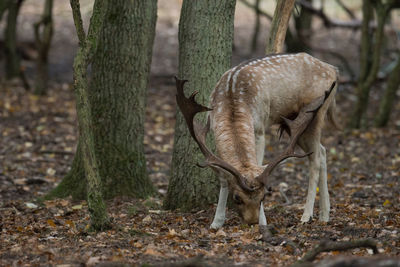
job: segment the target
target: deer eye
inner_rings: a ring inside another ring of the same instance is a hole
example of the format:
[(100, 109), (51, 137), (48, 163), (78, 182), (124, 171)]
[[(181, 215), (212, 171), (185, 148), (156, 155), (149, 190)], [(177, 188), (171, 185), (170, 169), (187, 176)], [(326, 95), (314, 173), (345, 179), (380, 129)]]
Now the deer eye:
[(242, 199), (238, 194), (234, 194), (233, 196), (233, 200), (235, 203), (235, 204), (239, 205), (243, 204), (243, 200)]

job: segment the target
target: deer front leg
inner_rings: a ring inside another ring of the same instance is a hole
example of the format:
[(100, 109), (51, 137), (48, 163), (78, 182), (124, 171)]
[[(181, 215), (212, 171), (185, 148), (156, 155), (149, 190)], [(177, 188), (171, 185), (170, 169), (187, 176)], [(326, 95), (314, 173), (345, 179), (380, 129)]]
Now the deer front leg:
[(327, 177), (326, 156), (326, 151), (324, 147), (325, 146), (320, 145), (321, 159), (320, 157), (321, 163), (319, 179), (319, 193), (320, 191), (319, 208), (320, 206), (319, 219), (321, 221), (328, 222), (329, 220), (330, 204), (328, 188), (327, 181)]
[[(265, 138), (263, 130), (261, 133), (255, 135), (256, 148), (256, 152), (257, 162), (259, 166), (261, 166), (263, 161), (265, 150)], [(265, 226), (267, 225), (266, 216), (265, 217), (263, 202), (260, 203), (259, 220), (259, 225), (261, 226)]]
[(218, 229), (222, 227), (224, 223), (226, 216), (226, 207), (228, 195), (229, 193), (227, 181), (221, 178), (221, 184), (219, 198), (217, 207), (215, 215), (212, 223), (210, 227), (212, 229)]

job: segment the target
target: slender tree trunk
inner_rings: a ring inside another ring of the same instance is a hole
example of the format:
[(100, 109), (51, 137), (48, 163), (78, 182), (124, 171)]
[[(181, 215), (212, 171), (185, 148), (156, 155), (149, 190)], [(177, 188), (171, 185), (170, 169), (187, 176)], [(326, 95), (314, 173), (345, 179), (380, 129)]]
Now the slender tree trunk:
[(85, 176), (87, 180), (87, 197), (89, 210), (91, 217), (91, 226), (96, 230), (101, 230), (109, 227), (109, 219), (106, 211), (106, 207), (102, 197), (101, 182), (98, 165), (97, 155), (95, 149), (92, 120), (91, 103), (89, 100), (87, 69), (95, 48), (104, 15), (105, 0), (96, 0), (94, 6), (90, 25), (87, 38), (85, 35), (80, 10), (79, 0), (71, 0), (71, 5), (73, 12), (74, 21), (78, 35), (80, 45), (74, 61), (74, 85), (76, 100), (76, 106), (78, 118), (79, 128), (80, 151), (82, 155)]
[[(356, 128), (365, 127), (366, 125), (365, 113), (368, 106), (370, 89), (376, 79), (379, 69), (380, 64), (381, 50), (383, 41), (384, 33), (384, 25), (388, 14), (390, 10), (388, 6), (379, 2), (375, 3), (378, 25), (374, 37), (373, 53), (372, 58), (372, 62), (370, 68), (367, 67), (368, 61), (366, 52), (364, 50), (367, 46), (364, 42), (367, 42), (367, 36), (362, 37), (363, 41), (361, 56), (361, 70), (357, 94), (358, 92), (358, 97), (354, 113), (350, 121), (349, 126), (352, 128)], [(370, 5), (370, 0), (364, 0), (364, 5)], [(368, 12), (366, 7), (364, 12)], [(367, 33), (363, 31), (363, 34)]]
[[(179, 25), (179, 78), (190, 80), (185, 87), (187, 95), (195, 90), (200, 90), (196, 98), (201, 103), (207, 104), (211, 92), (221, 75), (230, 68), (233, 38), (233, 23), (236, 0), (212, 0), (202, 1), (184, 0), (182, 7)], [(209, 169), (203, 169), (196, 167), (196, 163), (203, 161), (203, 157), (197, 146), (190, 136), (181, 113), (177, 111), (177, 115), (171, 173), (165, 207), (169, 209), (179, 209), (186, 210), (207, 208), (210, 203), (215, 203), (218, 192), (218, 180), (213, 172)], [(205, 119), (206, 113), (198, 118)]]
[[(157, 0), (138, 0), (134, 1), (114, 0), (107, 8), (103, 25), (92, 62), (92, 78), (89, 87), (89, 100), (91, 104), (95, 150), (98, 161), (98, 166), (102, 184), (102, 193), (105, 198), (110, 198), (122, 195), (145, 197), (153, 193), (154, 189), (147, 175), (143, 144), (144, 132), (145, 97), (151, 61), (151, 56), (155, 30)], [(56, 189), (50, 193), (48, 197), (71, 195), (76, 197), (85, 196), (84, 189), (81, 185), (85, 179), (82, 169), (82, 143), (80, 139), (77, 152), (71, 170)]]
[(400, 86), (400, 51), (399, 51), (397, 60), (397, 64), (390, 74), (388, 80), (386, 89), (383, 97), (381, 100), (378, 114), (375, 119), (375, 127), (382, 127), (386, 126), (389, 120), (394, 101), (396, 97), (396, 93)]
[(288, 26), (290, 17), (294, 6), (295, 0), (278, 0), (275, 10), (272, 22), (269, 36), (266, 49), (266, 54), (276, 53), (280, 53), (283, 51), (286, 33)]
[[(36, 63), (37, 69), (35, 87), (34, 93), (38, 95), (42, 95), (46, 94), (47, 89), (48, 75), (48, 54), (50, 47), (53, 31), (52, 10), (53, 4), (53, 0), (46, 0), (44, 10), (42, 17), (38, 22), (34, 24), (34, 31), (35, 35), (36, 45), (38, 52), (37, 65)], [(42, 34), (39, 32), (42, 27)]]
[(9, 79), (20, 76), (21, 71), (20, 66), (20, 57), (17, 51), (17, 36), (16, 29), (18, 14), (23, 0), (13, 0), (9, 3), (8, 7), (7, 24), (5, 28), (5, 34), (4, 32), (5, 40), (5, 53), (6, 59), (5, 64), (6, 72), (6, 78)]

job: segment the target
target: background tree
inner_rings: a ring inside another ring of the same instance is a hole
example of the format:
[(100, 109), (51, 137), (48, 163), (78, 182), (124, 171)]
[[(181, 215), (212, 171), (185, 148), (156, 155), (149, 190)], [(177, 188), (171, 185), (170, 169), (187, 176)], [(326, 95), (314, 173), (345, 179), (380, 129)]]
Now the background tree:
[(53, 0), (45, 0), (44, 10), (42, 16), (39, 21), (34, 24), (34, 33), (36, 44), (37, 51), (38, 51), (36, 76), (35, 89), (34, 93), (38, 95), (44, 95), (47, 89), (48, 75), (48, 55), (51, 43), (53, 32), (53, 22), (52, 18)]
[(7, 23), (5, 29), (4, 35), (5, 39), (5, 57), (6, 59), (5, 64), (6, 74), (6, 78), (9, 79), (20, 76), (21, 72), (20, 61), (20, 57), (17, 51), (17, 34), (16, 30), (18, 14), (21, 6), (24, 0), (13, 0), (8, 2), (8, 6), (7, 3), (3, 3), (6, 8), (8, 9), (7, 16)]
[[(214, 0), (200, 1), (184, 0), (182, 6), (179, 27), (179, 78), (190, 80), (185, 87), (186, 94), (195, 90), (200, 90), (197, 99), (200, 103), (208, 103), (209, 96), (216, 83), (221, 76), (231, 65), (231, 60), (233, 37), (233, 23), (236, 0)], [(173, 153), (170, 180), (166, 199), (164, 204), (167, 209), (177, 209), (188, 210), (196, 208), (204, 208), (216, 201), (219, 183), (211, 169), (201, 169), (196, 167), (196, 163), (201, 162), (204, 158), (189, 133), (181, 113), (177, 112)], [(203, 114), (200, 118), (204, 120), (207, 115)]]
[(0, 1), (0, 22), (2, 19), (2, 17), (4, 13), (5, 13), (9, 6), (9, 4), (10, 4), (12, 0), (2, 0), (4, 1)]
[[(308, 10), (299, 4), (294, 12), (294, 22), (295, 28), (293, 31), (288, 27), (286, 35), (286, 39), (285, 42), (287, 46), (287, 52), (306, 52), (310, 50), (306, 43), (306, 41), (310, 40), (312, 35), (312, 13)], [(312, 6), (312, 0), (304, 0), (305, 3)], [(296, 10), (299, 10), (298, 15), (296, 15)]]
[[(157, 0), (138, 0), (134, 1), (116, 0), (112, 5), (108, 5), (98, 41), (92, 60), (92, 77), (89, 86), (89, 101), (91, 105), (92, 121), (95, 152), (102, 184), (102, 194), (106, 198), (122, 195), (145, 197), (153, 193), (154, 189), (147, 175), (143, 144), (144, 132), (145, 96), (148, 80), (155, 29), (157, 4)], [(83, 199), (86, 195), (86, 182), (83, 162), (82, 141), (79, 141), (77, 151), (70, 171), (63, 180), (47, 197), (64, 197), (70, 195), (74, 198)]]
[(400, 86), (400, 49), (397, 54), (397, 62), (394, 68), (389, 75), (384, 95), (381, 100), (378, 113), (376, 117), (374, 122), (376, 127), (382, 127), (386, 126), (389, 120), (392, 108), (396, 98), (396, 93)]
[[(378, 0), (363, 0), (363, 18), (362, 31), (360, 55), (360, 73), (357, 86), (357, 101), (354, 112), (349, 123), (349, 128), (358, 128), (366, 126), (365, 113), (368, 106), (370, 90), (377, 77), (380, 66), (381, 52), (383, 44), (384, 32), (384, 26), (391, 9), (396, 5), (395, 0), (384, 1)], [(375, 31), (372, 39), (369, 24), (372, 19), (374, 10), (376, 11), (377, 23), (377, 27)]]
[(261, 0), (256, 0), (255, 3), (254, 7), (255, 17), (255, 21), (253, 34), (251, 46), (251, 50), (253, 53), (257, 50), (259, 31), (260, 33), (260, 19), (261, 15), (260, 8), (260, 4)]

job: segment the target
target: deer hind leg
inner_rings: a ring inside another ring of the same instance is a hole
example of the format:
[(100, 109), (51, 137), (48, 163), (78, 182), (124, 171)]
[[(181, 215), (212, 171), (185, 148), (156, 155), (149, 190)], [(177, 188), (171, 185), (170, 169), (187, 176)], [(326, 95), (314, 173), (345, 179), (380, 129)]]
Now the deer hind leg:
[(303, 222), (308, 222), (312, 218), (314, 205), (316, 194), (317, 186), (319, 181), (321, 169), (321, 163), (320, 140), (320, 127), (315, 123), (300, 137), (299, 142), (300, 147), (306, 152), (313, 152), (309, 157), (309, 181), (306, 202), (301, 220)]
[[(261, 166), (263, 161), (265, 150), (265, 138), (264, 131), (259, 131), (255, 133), (255, 134), (256, 156), (258, 165)], [(259, 224), (260, 226), (264, 226), (267, 225), (266, 216), (265, 217), (263, 202), (260, 203), (259, 220)]]
[(328, 188), (327, 179), (327, 174), (326, 155), (326, 151), (323, 145), (320, 144), (320, 156), (321, 163), (319, 179), (319, 189), (320, 194), (319, 205), (320, 210), (319, 213), (319, 220), (321, 221), (328, 222), (329, 220), (330, 204)]
[(215, 215), (212, 223), (210, 227), (212, 229), (218, 229), (222, 227), (224, 223), (226, 216), (226, 208), (227, 200), (229, 192), (228, 188), (228, 184), (226, 180), (222, 178), (220, 178), (220, 182), (221, 184), (219, 198), (217, 207)]

